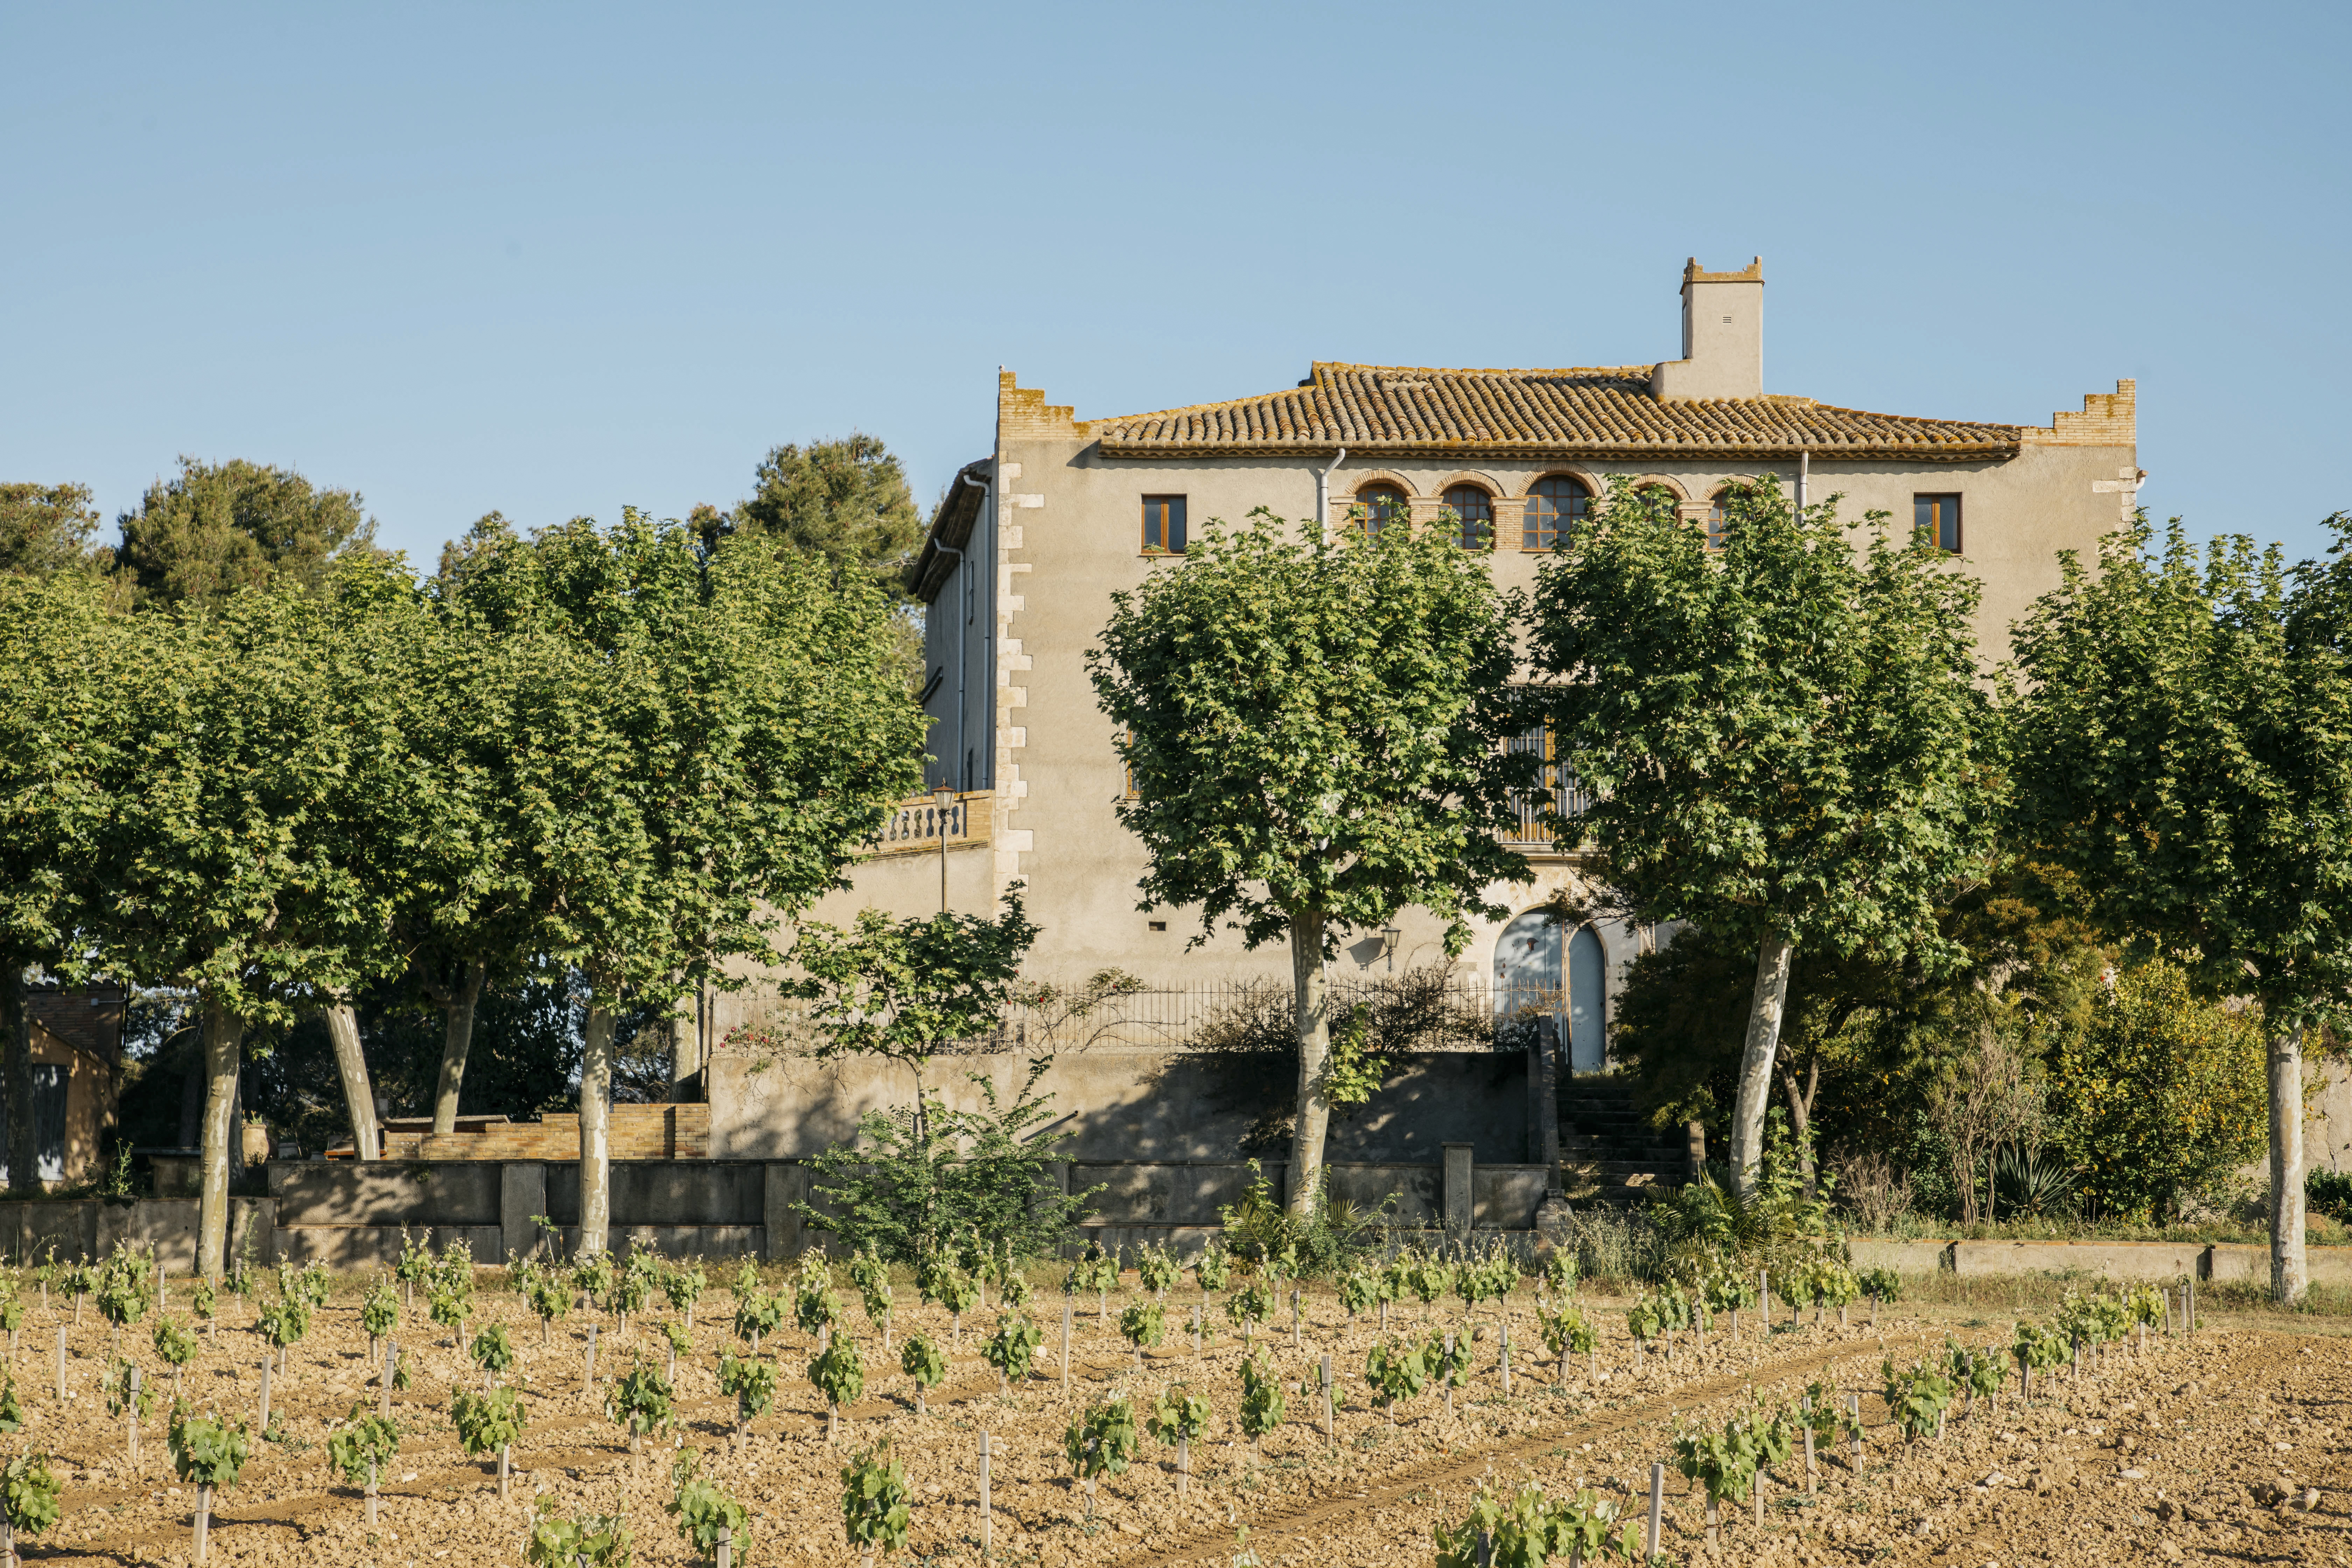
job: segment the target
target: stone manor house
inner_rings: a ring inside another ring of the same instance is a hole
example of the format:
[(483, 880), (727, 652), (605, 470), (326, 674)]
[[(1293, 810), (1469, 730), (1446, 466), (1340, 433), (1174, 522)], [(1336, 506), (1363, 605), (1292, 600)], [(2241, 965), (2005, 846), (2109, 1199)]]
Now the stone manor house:
[[(1318, 363), (1295, 385), (1220, 403), (1086, 419), (1001, 373), (991, 448), (958, 473), (933, 519), (913, 575), (927, 610), (925, 704), (935, 794), (907, 804), (848, 891), (828, 898), (812, 916), (841, 924), (867, 905), (908, 917), (947, 908), (984, 914), (1016, 879), (1042, 931), (1032, 973), (1069, 980), (1113, 966), (1169, 988), (1254, 978), (1288, 985), (1286, 947), (1249, 952), (1228, 931), (1188, 951), (1197, 918), (1136, 908), (1143, 853), (1113, 815), (1126, 778), (1083, 665), (1118, 592), (1156, 572), (1182, 571), (1186, 542), (1212, 518), (1238, 522), (1255, 507), (1339, 526), (1447, 528), (1492, 558), (1499, 584), (1523, 587), (1616, 476), (1665, 489), (1695, 529), (1706, 529), (1725, 482), (1771, 472), (1814, 500), (1840, 493), (1848, 519), (1875, 509), (1925, 531), (1985, 584), (1978, 635), (1989, 660), (2005, 653), (2009, 623), (2057, 581), (2059, 550), (2095, 553), (2098, 538), (2129, 518), (2138, 484), (2131, 381), (2038, 426), (1866, 412), (1764, 388), (1761, 267), (1710, 273), (1692, 262), (1681, 276), (1681, 355), (1654, 364), (1548, 369), (1457, 369)], [(1553, 996), (1566, 1072), (1606, 1068), (1606, 1024), (1622, 969), (1655, 934), (1606, 921), (1565, 932), (1536, 910), (1559, 891), (1584, 892), (1575, 846), (1553, 843), (1529, 813), (1520, 843), (1537, 879), (1496, 898), (1524, 914), (1479, 930), (1455, 964), (1463, 982)], [(1384, 930), (1348, 933), (1334, 984), (1444, 962), (1440, 921), (1409, 909)], [(713, 1152), (728, 1150), (727, 1121), (793, 1119), (784, 1105), (726, 1107), (737, 1077), (713, 1063)], [(757, 986), (705, 1011), (704, 1041), (761, 1009)], [(1069, 1084), (1072, 1093), (1149, 1101), (1150, 1093)], [(823, 1146), (814, 1126), (790, 1142)]]

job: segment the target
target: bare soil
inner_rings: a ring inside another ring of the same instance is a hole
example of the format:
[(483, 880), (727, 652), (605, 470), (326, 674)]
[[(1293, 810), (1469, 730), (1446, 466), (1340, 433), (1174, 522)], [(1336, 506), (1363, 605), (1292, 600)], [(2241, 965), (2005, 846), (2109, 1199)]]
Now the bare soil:
[[(1706, 1542), (1700, 1501), (1669, 1473), (1662, 1552), (1670, 1562), (1716, 1563), (2116, 1564), (2182, 1561), (2352, 1563), (2352, 1499), (2342, 1472), (2352, 1413), (2351, 1342), (2282, 1319), (2213, 1321), (2194, 1336), (2116, 1349), (2079, 1377), (1953, 1414), (1942, 1439), (1903, 1445), (1876, 1397), (1882, 1345), (1900, 1362), (1959, 1341), (2006, 1343), (2010, 1321), (1953, 1311), (1792, 1325), (1784, 1310), (1767, 1337), (1753, 1319), (1667, 1356), (1634, 1354), (1618, 1302), (1586, 1300), (1604, 1331), (1597, 1386), (1580, 1356), (1562, 1373), (1537, 1339), (1531, 1292), (1469, 1319), (1443, 1303), (1427, 1326), (1476, 1331), (1476, 1374), (1450, 1414), (1433, 1388), (1391, 1415), (1371, 1403), (1361, 1372), (1377, 1324), (1345, 1319), (1328, 1293), (1310, 1293), (1296, 1346), (1286, 1306), (1253, 1340), (1292, 1390), (1287, 1419), (1255, 1455), (1236, 1433), (1242, 1336), (1222, 1321), (1198, 1359), (1183, 1324), (1200, 1292), (1171, 1292), (1169, 1337), (1139, 1372), (1115, 1325), (1122, 1292), (1101, 1321), (1089, 1297), (1076, 1304), (1068, 1389), (1060, 1381), (1061, 1297), (1043, 1297), (1031, 1312), (1046, 1331), (1035, 1377), (1006, 1395), (977, 1353), (995, 1310), (968, 1313), (949, 1380), (917, 1415), (911, 1382), (853, 1305), (847, 1327), (866, 1356), (867, 1396), (845, 1412), (841, 1441), (827, 1447), (824, 1403), (804, 1377), (814, 1342), (789, 1331), (762, 1347), (778, 1363), (778, 1405), (735, 1450), (732, 1404), (715, 1385), (731, 1302), (716, 1289), (698, 1309), (692, 1355), (678, 1360), (679, 1426), (633, 1459), (603, 1400), (634, 1353), (667, 1364), (656, 1317), (619, 1332), (609, 1317), (574, 1313), (541, 1349), (539, 1321), (488, 1273), (466, 1336), (488, 1321), (509, 1325), (530, 1417), (509, 1501), (498, 1500), (493, 1466), (464, 1456), (446, 1415), (452, 1384), (480, 1382), (448, 1332), (409, 1312), (397, 1332), (415, 1380), (392, 1402), (404, 1438), (371, 1535), (359, 1492), (330, 1479), (324, 1439), (355, 1403), (376, 1404), (354, 1280), (318, 1318), (272, 1394), (286, 1441), (267, 1442), (215, 1510), (212, 1560), (239, 1565), (519, 1563), (534, 1493), (550, 1493), (568, 1513), (624, 1511), (642, 1565), (693, 1563), (664, 1508), (675, 1447), (701, 1447), (708, 1472), (751, 1509), (751, 1564), (854, 1563), (838, 1518), (838, 1468), (856, 1447), (888, 1436), (915, 1492), (908, 1560), (978, 1563), (977, 1436), (992, 1435), (992, 1534), (998, 1560), (1048, 1568), (1234, 1563), (1241, 1527), (1260, 1564), (1428, 1563), (1434, 1521), (1460, 1517), (1477, 1485), (1600, 1486), (1637, 1514), (1678, 1415), (1720, 1419), (1749, 1394), (1791, 1398), (1812, 1377), (1863, 1397), (1865, 1450), (1822, 1455), (1810, 1493), (1801, 1461), (1767, 1481), (1761, 1531), (1748, 1508), (1730, 1509), (1718, 1542)], [(108, 1419), (98, 1386), (111, 1337), (94, 1311), (36, 1299), (12, 1363), (30, 1424), (0, 1449), (55, 1453), (68, 1487), (60, 1528), (22, 1546), (27, 1563), (181, 1564), (191, 1561), (193, 1491), (172, 1479), (160, 1406), (131, 1460), (127, 1421)], [(1193, 1451), (1189, 1495), (1179, 1499), (1174, 1452), (1145, 1437), (1135, 1466), (1100, 1484), (1092, 1516), (1062, 1457), (1062, 1431), (1079, 1405), (1116, 1391), (1150, 1397), (1178, 1380), (1213, 1399), (1219, 1425)], [(250, 1303), (233, 1300), (186, 1381), (192, 1403), (252, 1420), (263, 1353)], [(1328, 1351), (1347, 1399), (1327, 1442), (1316, 1402), (1297, 1391)], [(902, 1290), (895, 1328), (950, 1336), (947, 1318)], [(169, 1396), (149, 1319), (122, 1342)], [(1514, 1382), (1506, 1394), (1496, 1356), (1504, 1315), (1512, 1324)], [(56, 1398), (54, 1343), (61, 1321), (69, 1343), (66, 1401)], [(601, 1325), (595, 1387), (583, 1379), (589, 1323)], [(1395, 1330), (1423, 1332), (1420, 1307), (1392, 1309)], [(184, 1321), (186, 1282), (173, 1281), (170, 1299)]]

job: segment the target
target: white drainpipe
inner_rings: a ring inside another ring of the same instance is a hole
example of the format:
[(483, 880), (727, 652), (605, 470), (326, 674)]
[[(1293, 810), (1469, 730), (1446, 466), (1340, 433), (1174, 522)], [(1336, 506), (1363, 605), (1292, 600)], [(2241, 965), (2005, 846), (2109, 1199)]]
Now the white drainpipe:
[(1328, 477), (1345, 459), (1348, 450), (1342, 446), (1337, 451), (1328, 467), (1317, 470), (1316, 514), (1315, 518), (1322, 542), (1328, 544), (1329, 540), (1328, 513)]

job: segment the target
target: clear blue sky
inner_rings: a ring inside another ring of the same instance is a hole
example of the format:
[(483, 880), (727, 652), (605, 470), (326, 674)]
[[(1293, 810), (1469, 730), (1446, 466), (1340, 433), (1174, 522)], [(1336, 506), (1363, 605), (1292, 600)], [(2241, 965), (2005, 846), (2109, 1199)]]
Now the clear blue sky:
[(523, 524), (736, 500), (768, 446), (866, 429), (903, 453), (926, 508), (955, 466), (987, 451), (999, 363), (1087, 417), (1284, 387), (1318, 358), (1466, 366), (1646, 363), (1677, 353), (1676, 275), (1686, 255), (1719, 269), (1765, 258), (1767, 388), (1886, 412), (2034, 423), (2135, 376), (2151, 508), (2315, 552), (2324, 514), (2352, 504), (2341, 448), (2351, 416), (2350, 8), (2339, 5), (1401, 6), (16, 5), (0, 9), (0, 176), (10, 235), (0, 249), (0, 479), (89, 482), (110, 520), (182, 454), (275, 461), (362, 492), (386, 542), (429, 563), (441, 541), (491, 507)]

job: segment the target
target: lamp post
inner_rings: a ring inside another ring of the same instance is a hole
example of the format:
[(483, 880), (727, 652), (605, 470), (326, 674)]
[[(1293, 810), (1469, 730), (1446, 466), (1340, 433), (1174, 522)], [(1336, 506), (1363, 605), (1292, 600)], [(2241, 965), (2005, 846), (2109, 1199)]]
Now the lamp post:
[(948, 881), (948, 831), (949, 815), (954, 805), (956, 795), (951, 786), (943, 782), (936, 786), (931, 794), (940, 844), (940, 911), (945, 914), (949, 908)]

